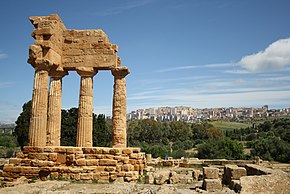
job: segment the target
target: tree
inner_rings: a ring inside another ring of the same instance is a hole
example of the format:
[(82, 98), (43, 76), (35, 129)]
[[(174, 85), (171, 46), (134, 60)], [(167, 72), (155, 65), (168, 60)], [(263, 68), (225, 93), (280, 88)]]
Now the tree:
[(76, 146), (77, 127), (78, 119), (78, 108), (72, 108), (68, 110), (62, 110), (61, 127), (61, 145), (64, 146)]
[(282, 140), (278, 137), (272, 136), (265, 138), (260, 138), (252, 143), (251, 144), (252, 149), (251, 151), (251, 155), (254, 156), (258, 156), (262, 158), (264, 160), (276, 161), (289, 163), (290, 161), (290, 144)]
[(28, 144), (29, 124), (30, 122), (31, 113), (32, 101), (30, 100), (22, 106), (22, 111), (16, 121), (16, 125), (14, 134), (17, 138), (17, 141), (19, 145), (21, 148), (22, 150), (23, 146), (29, 145)]
[(101, 114), (98, 115), (98, 116), (95, 114), (93, 114), (93, 146), (101, 146), (110, 147), (112, 142), (112, 128), (108, 126), (108, 123), (106, 122), (105, 115)]
[(234, 141), (228, 138), (224, 138), (223, 140), (217, 140), (219, 141), (213, 140), (209, 140), (205, 142), (205, 143), (198, 146), (198, 152), (197, 156), (198, 158), (207, 159), (215, 159), (213, 158), (220, 159), (243, 159), (244, 157), (243, 150), (243, 146), (240, 142)]
[(210, 127), (206, 129), (207, 138), (210, 140), (219, 140), (223, 139), (223, 133), (221, 129), (216, 127)]

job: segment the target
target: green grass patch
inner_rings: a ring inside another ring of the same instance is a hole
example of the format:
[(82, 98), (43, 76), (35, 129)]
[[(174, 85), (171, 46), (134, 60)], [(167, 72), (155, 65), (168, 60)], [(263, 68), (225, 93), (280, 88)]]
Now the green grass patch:
[(242, 123), (238, 122), (222, 121), (213, 121), (211, 122), (210, 122), (213, 126), (219, 128), (223, 130), (230, 130), (244, 128), (250, 127), (252, 125), (249, 123)]

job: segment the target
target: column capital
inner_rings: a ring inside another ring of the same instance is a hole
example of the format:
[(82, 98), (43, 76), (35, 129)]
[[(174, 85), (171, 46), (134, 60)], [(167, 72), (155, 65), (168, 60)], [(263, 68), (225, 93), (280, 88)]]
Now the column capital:
[(69, 74), (67, 73), (69, 72), (62, 70), (63, 71), (55, 70), (50, 70), (49, 72), (49, 76), (52, 77), (56, 77), (61, 78)]
[(129, 67), (123, 66), (121, 67), (119, 67), (111, 70), (112, 75), (114, 76), (123, 77), (127, 76), (130, 72), (128, 68)]
[(77, 67), (76, 70), (79, 75), (83, 77), (91, 77), (95, 76), (98, 72), (98, 71), (91, 67)]

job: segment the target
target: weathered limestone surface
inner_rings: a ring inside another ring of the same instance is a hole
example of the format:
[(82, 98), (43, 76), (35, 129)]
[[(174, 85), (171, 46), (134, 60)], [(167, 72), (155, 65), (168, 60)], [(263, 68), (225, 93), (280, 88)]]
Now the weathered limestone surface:
[(66, 73), (68, 72), (61, 71), (63, 72), (50, 72), (50, 84), (48, 108), (47, 131), (47, 145), (52, 146), (60, 146), (61, 126), (61, 118), (62, 98), (62, 77), (68, 74)]
[(270, 194), (275, 193), (284, 194), (288, 194), (290, 190), (290, 176), (288, 173), (278, 170), (272, 170), (274, 171), (270, 174), (257, 176), (244, 176), (240, 178), (240, 187), (239, 189), (241, 194)]
[(116, 181), (127, 182), (136, 181), (143, 172), (143, 171), (146, 166), (145, 154), (140, 152), (140, 148), (116, 148), (94, 147), (71, 147), (57, 146), (35, 147), (25, 146), (23, 152), (23, 154), (18, 156), (18, 158), (11, 158), (8, 165), (5, 165), (3, 171), (5, 178), (11, 180), (19, 178), (20, 176), (24, 176), (28, 178), (38, 177), (44, 180), (51, 178), (54, 179), (61, 177), (65, 179), (84, 180), (95, 180), (99, 182), (112, 182)]
[(64, 41), (63, 46), (63, 64), (64, 68), (68, 69), (73, 70), (80, 66), (82, 66), (101, 69), (108, 70), (116, 68), (118, 64), (117, 62), (118, 58), (116, 54), (118, 50), (117, 45), (111, 44), (106, 34), (101, 30), (66, 30), (63, 34)]
[(219, 170), (218, 168), (210, 167), (203, 167), (203, 175), (205, 179), (218, 179), (219, 177)]
[[(42, 146), (47, 145), (60, 146), (61, 109), (62, 83), (62, 77), (72, 70), (77, 71), (81, 78), (80, 85), (79, 108), (77, 138), (77, 146), (88, 147), (92, 147), (92, 138), (93, 86), (93, 77), (98, 70), (110, 70), (114, 76), (113, 122), (113, 147), (126, 147), (126, 82), (125, 77), (129, 72), (128, 68), (120, 65), (120, 57), (117, 56), (118, 49), (117, 45), (111, 44), (106, 34), (101, 30), (67, 30), (58, 15), (54, 14), (48, 16), (32, 16), (30, 19), (35, 28), (32, 35), (35, 39), (34, 44), (30, 46), (28, 62), (36, 69), (33, 98), (32, 117), (31, 119), (29, 145), (34, 146)], [(48, 73), (51, 78), (49, 96), (49, 103), (47, 98), (48, 90)]]
[(85, 70), (84, 69), (77, 71), (80, 76), (81, 76), (80, 86), (79, 107), (78, 117), (77, 138), (77, 146), (80, 147), (92, 147), (93, 143), (92, 139), (93, 119), (92, 115), (93, 113), (93, 76), (97, 73), (92, 69), (87, 69)]
[(233, 181), (231, 180), (241, 180), (239, 179), (243, 176), (247, 176), (247, 172), (245, 168), (241, 167), (239, 167), (236, 165), (225, 165), (224, 170), (223, 178), (223, 182), (228, 185)]
[(112, 72), (114, 76), (114, 85), (113, 106), (112, 119), (113, 141), (113, 147), (126, 147), (127, 145), (126, 122), (126, 83), (125, 76), (129, 74), (129, 72), (128, 68), (124, 67), (112, 70)]
[(45, 146), (46, 144), (46, 136), (47, 118), (47, 114), (48, 92), (48, 71), (44, 69), (37, 69), (35, 72), (34, 83), (32, 101), (32, 111), (30, 120), (29, 133), (29, 145), (32, 146)]

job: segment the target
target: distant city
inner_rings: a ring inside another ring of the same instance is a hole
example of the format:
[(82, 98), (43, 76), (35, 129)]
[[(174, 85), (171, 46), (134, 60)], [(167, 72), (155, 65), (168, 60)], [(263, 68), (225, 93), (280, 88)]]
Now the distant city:
[(127, 119), (132, 120), (151, 119), (161, 121), (183, 121), (189, 123), (193, 123), (199, 121), (211, 119), (222, 119), (232, 121), (247, 121), (253, 118), (271, 117), (290, 116), (290, 108), (280, 109), (269, 109), (267, 104), (260, 108), (235, 108), (231, 107), (227, 108), (204, 108), (202, 109), (189, 107), (187, 106), (165, 107), (139, 109), (128, 114), (127, 115)]

